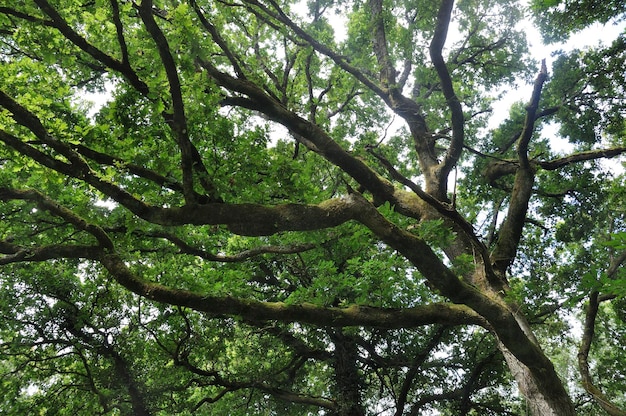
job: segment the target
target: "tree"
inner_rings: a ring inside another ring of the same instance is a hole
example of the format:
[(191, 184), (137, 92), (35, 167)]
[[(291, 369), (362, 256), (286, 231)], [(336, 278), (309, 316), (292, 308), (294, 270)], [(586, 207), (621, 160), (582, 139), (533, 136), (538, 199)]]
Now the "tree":
[[(533, 61), (518, 22), (527, 17), (520, 3), (510, 0), (328, 2), (167, 0), (32, 0), (1, 3), (0, 160), (2, 324), (0, 328), (3, 414), (320, 414), (349, 415), (454, 414), (535, 415), (624, 414), (624, 314), (626, 239), (623, 177), (603, 161), (626, 153), (624, 109), (626, 42), (622, 36), (606, 47), (560, 54), (551, 66)], [(576, 14), (557, 36), (621, 16), (618, 6), (536, 1), (532, 6), (540, 27), (547, 28), (580, 6), (598, 13)], [(534, 81), (500, 126), (490, 122), (491, 107), (500, 93), (524, 79)], [(107, 102), (90, 109), (84, 94), (95, 93)], [(567, 154), (554, 147), (557, 136), (570, 141)], [(583, 322), (580, 338), (570, 325)]]

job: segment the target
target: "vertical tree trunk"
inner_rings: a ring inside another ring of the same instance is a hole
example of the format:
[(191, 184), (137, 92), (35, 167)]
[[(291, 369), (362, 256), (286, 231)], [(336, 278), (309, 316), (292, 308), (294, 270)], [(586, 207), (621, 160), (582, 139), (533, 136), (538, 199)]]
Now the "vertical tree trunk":
[[(514, 378), (517, 382), (520, 390), (527, 402), (530, 413), (534, 416), (575, 416), (575, 411), (573, 405), (566, 394), (554, 395), (556, 394), (546, 395), (541, 392), (540, 384), (532, 372), (511, 353), (506, 347), (499, 343), (500, 349)], [(563, 386), (555, 386), (555, 390), (562, 390)]]
[[(562, 382), (556, 381), (551, 381), (548, 372), (555, 372), (555, 368), (549, 368), (545, 369), (546, 377), (541, 378), (537, 371), (533, 372), (526, 365), (521, 362), (500, 342), (498, 342), (499, 348), (503, 355), (512, 374), (518, 385), (520, 391), (526, 400), (531, 414), (534, 416), (574, 416), (576, 413), (572, 402)], [(533, 333), (526, 319), (518, 313), (515, 313), (516, 320), (528, 338), (528, 341), (538, 345), (538, 342)]]
[(365, 412), (361, 403), (361, 380), (356, 365), (358, 353), (356, 343), (348, 336), (346, 336), (339, 330), (331, 336), (335, 346), (334, 366), (335, 368), (335, 383), (337, 406), (336, 416), (365, 416)]

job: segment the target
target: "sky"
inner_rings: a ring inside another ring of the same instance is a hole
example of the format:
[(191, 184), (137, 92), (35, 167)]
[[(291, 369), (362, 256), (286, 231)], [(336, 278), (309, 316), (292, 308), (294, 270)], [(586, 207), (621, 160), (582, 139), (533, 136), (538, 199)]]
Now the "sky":
[[(538, 62), (545, 59), (549, 71), (555, 58), (555, 52), (561, 50), (565, 52), (575, 49), (584, 49), (602, 44), (606, 45), (611, 43), (618, 35), (626, 30), (626, 21), (619, 25), (609, 23), (604, 25), (596, 24), (572, 36), (567, 42), (549, 45), (544, 44), (538, 31), (530, 21), (525, 21), (519, 26), (527, 35), (529, 43), (529, 49), (533, 57)], [(509, 89), (498, 102), (493, 105), (489, 127), (494, 128), (507, 118), (509, 109), (515, 101), (528, 101), (532, 92), (532, 85), (528, 83), (520, 83), (515, 89)], [(98, 110), (110, 97), (110, 92), (106, 93), (84, 93), (82, 98), (93, 103), (90, 115), (94, 115)], [(342, 17), (338, 16), (330, 21), (335, 26), (337, 42), (345, 39), (347, 27)], [(565, 140), (554, 139), (559, 151), (566, 153), (572, 150), (572, 146)], [(557, 138), (558, 126), (552, 126), (543, 131), (547, 134)], [(390, 133), (400, 127), (401, 121), (396, 117), (395, 123), (398, 127), (392, 126)], [(453, 44), (454, 34), (449, 33), (447, 44)], [(306, 5), (301, 9), (306, 11)], [(282, 130), (276, 127), (277, 132)]]
[[(521, 26), (526, 33), (529, 44), (529, 49), (533, 57), (538, 61), (545, 59), (547, 67), (549, 71), (555, 58), (555, 52), (560, 51), (567, 52), (576, 49), (584, 49), (600, 45), (608, 45), (626, 30), (626, 23), (618, 24), (608, 23), (604, 25), (599, 24), (595, 24), (588, 28), (571, 36), (567, 42), (549, 45), (545, 45), (542, 40), (538, 30), (529, 22), (525, 22)], [(532, 91), (532, 84), (521, 84), (518, 88), (509, 92), (494, 110), (494, 120), (502, 121), (508, 114), (508, 110), (513, 102), (520, 100), (528, 100)]]

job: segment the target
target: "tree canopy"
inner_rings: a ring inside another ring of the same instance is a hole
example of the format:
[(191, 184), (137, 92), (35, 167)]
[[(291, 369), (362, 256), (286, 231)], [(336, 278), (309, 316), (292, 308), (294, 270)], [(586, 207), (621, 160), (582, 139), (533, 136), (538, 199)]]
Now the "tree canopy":
[[(111, 415), (569, 415), (626, 414), (626, 272), (626, 183), (621, 156), (626, 152), (626, 33), (593, 47), (562, 51), (539, 62), (532, 56), (523, 22), (532, 22), (548, 42), (559, 42), (592, 25), (619, 23), (624, 18), (624, 1), (404, 0), (333, 1), (241, 0), (0, 0), (0, 414)], [(502, 121), (493, 112), (510, 89), (521, 94)]]

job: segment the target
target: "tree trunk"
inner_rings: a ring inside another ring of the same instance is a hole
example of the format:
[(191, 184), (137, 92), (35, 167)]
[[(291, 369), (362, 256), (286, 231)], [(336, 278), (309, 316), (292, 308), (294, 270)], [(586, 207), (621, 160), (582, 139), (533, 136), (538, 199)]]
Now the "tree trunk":
[[(576, 414), (572, 403), (566, 393), (562, 394), (552, 394), (548, 396), (544, 394), (540, 391), (540, 384), (528, 367), (522, 363), (502, 344), (498, 343), (501, 351), (513, 376), (517, 382), (520, 390), (527, 402), (530, 413), (534, 416), (573, 416)], [(563, 385), (559, 386), (554, 386), (556, 390), (564, 390)]]
[[(554, 368), (545, 369), (546, 377), (542, 377), (535, 371), (534, 373), (514, 356), (509, 349), (500, 342), (498, 342), (498, 346), (503, 355), (512, 374), (518, 385), (520, 391), (526, 400), (531, 414), (534, 416), (574, 416), (576, 413), (572, 402), (562, 382), (556, 381), (550, 381), (549, 373), (555, 372)], [(516, 320), (528, 338), (528, 342), (538, 345), (537, 340), (531, 330), (530, 326), (525, 318), (518, 313), (515, 313)]]
[(361, 402), (361, 381), (356, 364), (358, 353), (356, 343), (349, 336), (345, 336), (339, 329), (337, 333), (330, 335), (335, 347), (334, 358), (336, 398), (338, 411), (334, 414), (337, 416), (364, 416), (365, 412)]

